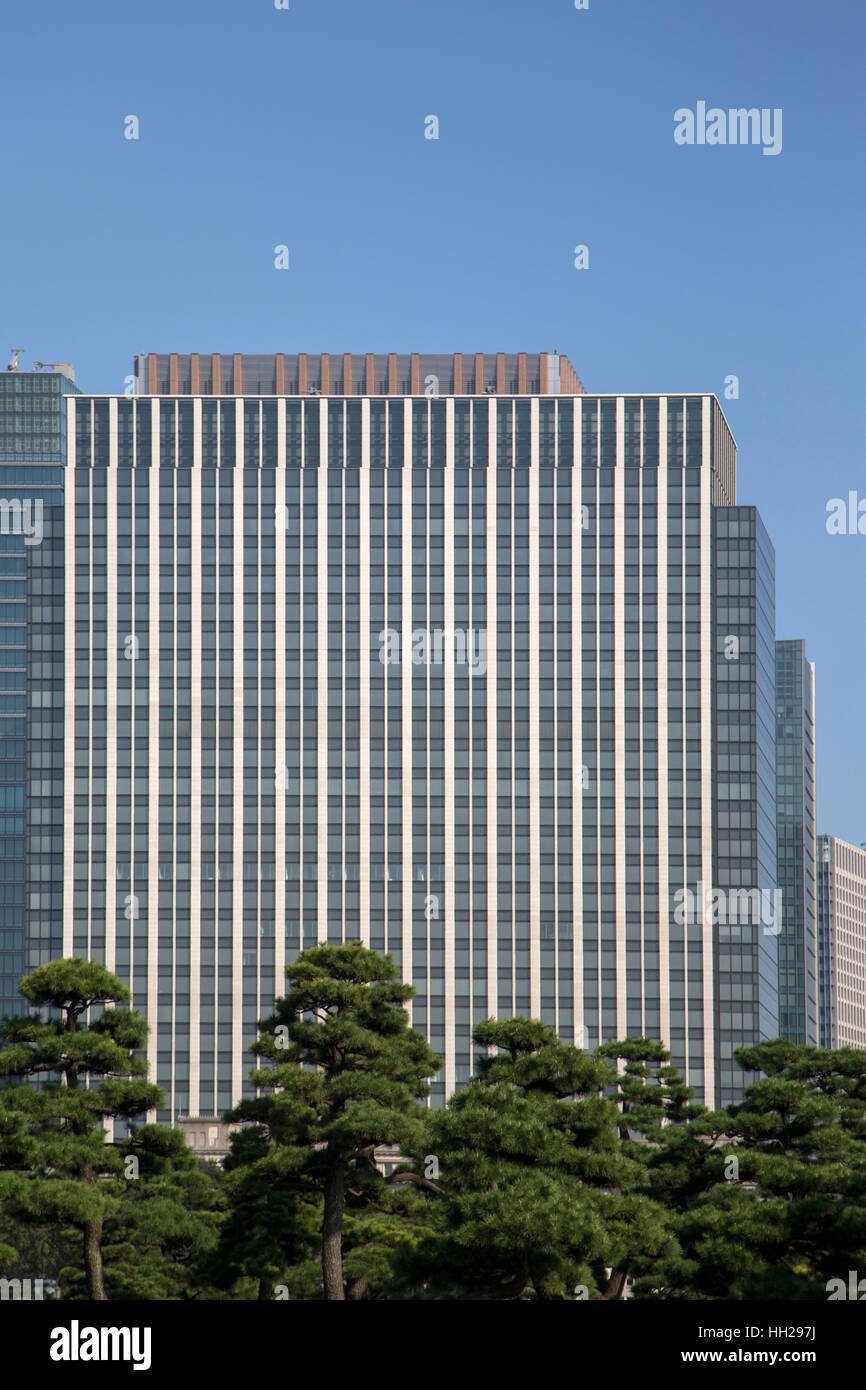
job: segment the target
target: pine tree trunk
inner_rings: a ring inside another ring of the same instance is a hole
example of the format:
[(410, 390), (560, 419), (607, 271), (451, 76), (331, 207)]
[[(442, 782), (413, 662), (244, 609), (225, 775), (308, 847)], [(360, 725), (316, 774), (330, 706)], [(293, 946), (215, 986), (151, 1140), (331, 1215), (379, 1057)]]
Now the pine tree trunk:
[(103, 1219), (101, 1215), (84, 1224), (83, 1245), (84, 1264), (88, 1299), (92, 1301), (107, 1301), (104, 1282), (101, 1242)]
[(624, 1298), (628, 1274), (628, 1270), (614, 1270), (611, 1274), (607, 1288), (601, 1296), (601, 1300), (620, 1300)]
[(344, 1164), (341, 1159), (335, 1159), (328, 1172), (324, 1190), (324, 1202), (322, 1263), (325, 1300), (345, 1301), (345, 1294), (342, 1269), (342, 1238), (343, 1212), (345, 1196)]

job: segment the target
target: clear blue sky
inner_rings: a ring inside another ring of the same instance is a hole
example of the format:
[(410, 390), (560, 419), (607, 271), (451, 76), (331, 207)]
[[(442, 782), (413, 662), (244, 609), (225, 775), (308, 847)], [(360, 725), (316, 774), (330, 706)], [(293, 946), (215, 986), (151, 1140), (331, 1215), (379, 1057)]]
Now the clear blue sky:
[[(570, 0), (296, 0), (283, 12), (269, 0), (150, 0), (144, 7), (107, 0), (5, 5), (0, 60), (4, 344), (45, 360), (72, 360), (84, 391), (120, 392), (136, 351), (559, 351), (568, 354), (589, 391), (723, 391), (727, 374), (740, 377), (740, 400), (722, 401), (739, 447), (738, 500), (758, 504), (777, 549), (778, 636), (804, 636), (817, 669), (820, 828), (858, 843), (865, 839), (866, 535), (830, 537), (825, 528), (827, 499), (866, 491), (864, 460), (864, 71), (866, 10), (861, 0), (594, 0), (580, 13)], [(783, 149), (775, 158), (754, 147), (677, 146), (673, 111), (704, 100), (710, 106), (783, 108)], [(290, 246), (291, 270), (274, 270), (274, 246)], [(572, 268), (576, 243), (590, 246), (589, 270)], [(123, 139), (124, 116), (140, 119), (140, 140)], [(424, 139), (424, 117), (440, 120), (439, 141)]]

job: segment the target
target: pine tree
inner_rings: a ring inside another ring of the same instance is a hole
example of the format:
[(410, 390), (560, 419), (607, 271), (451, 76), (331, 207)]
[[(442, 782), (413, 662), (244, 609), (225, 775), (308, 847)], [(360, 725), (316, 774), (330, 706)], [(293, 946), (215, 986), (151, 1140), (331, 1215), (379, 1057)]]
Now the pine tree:
[[(163, 1125), (130, 1126), (128, 1136), (115, 1146), (123, 1165), (122, 1177), (114, 1183), (115, 1202), (104, 1223), (102, 1244), (106, 1295), (111, 1300), (181, 1300), (227, 1296), (208, 1286), (206, 1265), (217, 1242), (221, 1217), (219, 1185), (221, 1176), (215, 1166), (200, 1164), (181, 1131)], [(86, 1296), (80, 1270), (64, 1271), (64, 1295), (72, 1298)]]
[(747, 1088), (745, 1101), (721, 1111), (703, 1114), (680, 1129), (667, 1130), (650, 1164), (654, 1189), (675, 1215), (681, 1255), (648, 1271), (641, 1282), (646, 1292), (655, 1297), (730, 1299), (825, 1299), (830, 1281), (866, 1267), (866, 1053), (850, 1049), (828, 1051), (779, 1039), (736, 1051), (736, 1061), (759, 1079)]
[(235, 1296), (269, 1300), (276, 1296), (303, 1299), (316, 1297), (321, 1278), (322, 1199), (313, 1178), (306, 1173), (309, 1151), (292, 1141), (278, 1095), (269, 1095), (244, 1103), (243, 1110), (254, 1108), (260, 1122), (248, 1124), (231, 1136), (230, 1152), (225, 1161), (223, 1194), (226, 1210), (217, 1245), (204, 1267), (205, 1277), (218, 1288), (235, 1290)]
[[(607, 1042), (596, 1048), (596, 1055), (617, 1064), (616, 1080), (608, 1093), (618, 1107), (618, 1130), (623, 1154), (632, 1160), (627, 1186), (609, 1212), (609, 1227), (621, 1237), (608, 1254), (609, 1269), (603, 1299), (622, 1299), (629, 1273), (639, 1273), (646, 1262), (655, 1263), (661, 1255), (672, 1261), (679, 1253), (669, 1220), (653, 1197), (649, 1168), (665, 1127), (683, 1125), (703, 1114), (704, 1107), (693, 1102), (693, 1091), (671, 1063), (671, 1053), (658, 1041), (642, 1037)], [(600, 1283), (606, 1278), (603, 1270), (594, 1271)], [(642, 1227), (642, 1239), (634, 1239)]]
[(620, 1257), (621, 1247), (663, 1246), (669, 1240), (662, 1211), (646, 1198), (631, 1192), (640, 1168), (623, 1153), (617, 1136), (617, 1105), (604, 1093), (616, 1079), (608, 1062), (562, 1043), (551, 1029), (541, 1022), (517, 1018), (479, 1023), (472, 1034), (477, 1042), (500, 1050), (482, 1061), (480, 1074), (428, 1120), (427, 1145), (438, 1166), (442, 1197), (430, 1196), (431, 1218), (440, 1229), (397, 1265), (434, 1297), (571, 1299), (579, 1287), (583, 1296), (602, 1297), (607, 1288), (603, 1267)]
[[(106, 1218), (117, 1209), (123, 1155), (105, 1140), (104, 1120), (116, 1117), (128, 1120), (164, 1103), (162, 1091), (146, 1082), (147, 1063), (136, 1053), (146, 1042), (147, 1026), (137, 1013), (103, 1006), (130, 1001), (129, 990), (102, 965), (73, 957), (44, 964), (20, 981), (19, 990), (40, 1012), (7, 1019), (1, 1024), (0, 1076), (16, 1079), (0, 1091), (0, 1194), (13, 1216), (74, 1229), (81, 1239), (87, 1298), (98, 1301), (106, 1300), (101, 1239)], [(101, 1010), (98, 1016), (87, 1017), (92, 1009)]]
[(385, 1182), (375, 1165), (374, 1152), (381, 1144), (412, 1145), (423, 1115), (419, 1102), (430, 1093), (427, 1081), (440, 1064), (422, 1036), (409, 1028), (405, 1005), (415, 991), (402, 983), (395, 962), (355, 943), (309, 948), (285, 969), (290, 991), (276, 1003), (274, 1015), (260, 1024), (260, 1035), (252, 1050), (273, 1064), (251, 1074), (257, 1087), (274, 1089), (275, 1094), (242, 1102), (228, 1117), (261, 1125), (270, 1142), (303, 1154), (295, 1189), (300, 1197), (315, 1191), (322, 1199), (321, 1255), (324, 1298), (342, 1301), (346, 1295), (343, 1270), (343, 1225), (348, 1183), (363, 1195), (381, 1191)]

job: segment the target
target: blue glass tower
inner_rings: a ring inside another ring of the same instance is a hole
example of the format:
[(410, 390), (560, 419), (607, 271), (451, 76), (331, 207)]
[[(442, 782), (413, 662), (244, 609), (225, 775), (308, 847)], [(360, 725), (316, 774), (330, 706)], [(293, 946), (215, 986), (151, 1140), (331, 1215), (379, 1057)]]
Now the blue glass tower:
[(63, 683), (64, 601), (63, 496), (66, 454), (66, 401), (76, 390), (70, 378), (58, 370), (43, 373), (10, 370), (0, 373), (0, 1014), (21, 1013), (24, 1003), (16, 988), (20, 977), (34, 964), (62, 953), (64, 689)]

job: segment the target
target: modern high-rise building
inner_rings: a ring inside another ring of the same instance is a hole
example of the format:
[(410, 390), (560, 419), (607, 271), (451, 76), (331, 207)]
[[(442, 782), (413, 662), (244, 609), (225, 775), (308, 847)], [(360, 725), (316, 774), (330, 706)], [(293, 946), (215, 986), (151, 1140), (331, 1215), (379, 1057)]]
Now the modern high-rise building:
[(66, 400), (75, 393), (71, 369), (60, 363), (62, 369), (41, 373), (0, 372), (0, 1014), (21, 1013), (25, 1004), (16, 987), (31, 963), (61, 954), (64, 845), (64, 589), (63, 513), (67, 422)]
[(803, 640), (776, 641), (777, 846), (778, 878), (782, 909), (782, 929), (779, 940), (779, 1035), (801, 1044), (817, 1045), (819, 1036), (818, 1005), (818, 945), (816, 880), (814, 666), (807, 659)]
[[(29, 621), (29, 724), (14, 733), (28, 745), (23, 826), (28, 966), (63, 953), (101, 958), (128, 983), (151, 1025), (151, 1073), (169, 1096), (163, 1119), (216, 1116), (247, 1090), (255, 1025), (283, 988), (285, 962), (316, 941), (358, 940), (391, 953), (417, 991), (411, 1017), (445, 1059), (433, 1103), (473, 1073), (472, 1024), (493, 1014), (540, 1016), (582, 1047), (629, 1034), (663, 1038), (698, 1093), (713, 1105), (739, 1097), (744, 1079), (732, 1050), (778, 1032), (776, 883), (773, 551), (756, 510), (736, 504), (734, 440), (713, 395), (588, 395), (564, 356), (519, 355), (151, 355), (138, 359), (129, 397), (73, 395), (53, 403), (59, 448), (36, 438), (26, 475), (62, 492), (49, 560), (28, 551)], [(46, 376), (18, 373), (16, 392), (42, 391)]]
[(817, 846), (820, 995), (820, 1046), (835, 1048), (845, 1047), (866, 1048), (866, 846), (857, 847), (832, 836), (820, 835)]
[(718, 909), (714, 910), (713, 1026), (716, 1030), (713, 1087), (714, 1103), (724, 1105), (741, 1099), (745, 1086), (757, 1079), (757, 1073), (746, 1073), (733, 1058), (735, 1048), (778, 1035), (778, 941), (781, 928), (776, 855), (776, 791), (774, 703), (775, 555), (757, 509), (720, 502), (713, 507), (712, 607), (715, 630), (714, 684), (710, 720), (712, 731), (712, 889), (720, 895)]

